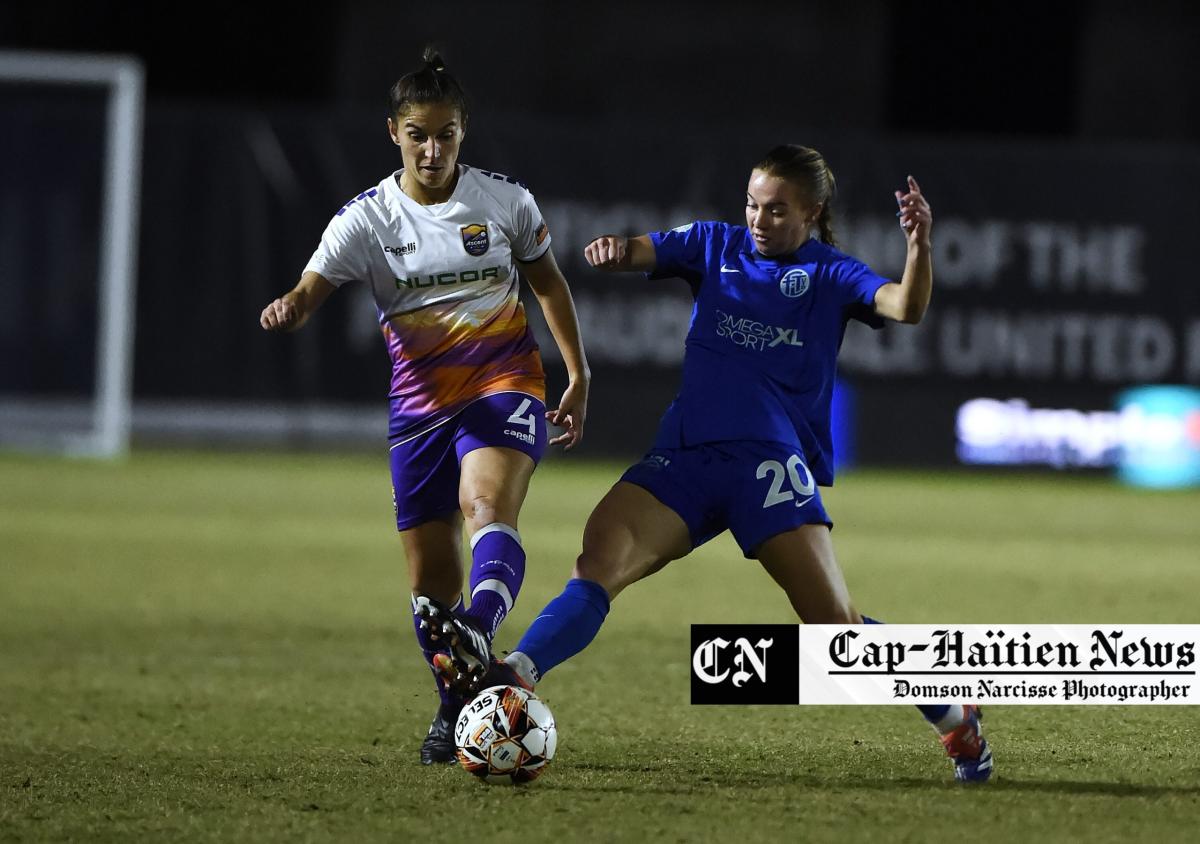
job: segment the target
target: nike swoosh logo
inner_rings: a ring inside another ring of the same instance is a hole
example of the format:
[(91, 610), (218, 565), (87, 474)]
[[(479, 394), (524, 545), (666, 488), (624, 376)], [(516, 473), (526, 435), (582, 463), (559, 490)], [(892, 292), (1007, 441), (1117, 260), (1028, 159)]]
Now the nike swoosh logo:
[(720, 273), (740, 273), (740, 270), (723, 264), (720, 268)]
[(798, 508), (803, 506), (808, 503), (812, 500), (814, 496), (809, 497), (804, 499), (796, 502), (795, 505)]

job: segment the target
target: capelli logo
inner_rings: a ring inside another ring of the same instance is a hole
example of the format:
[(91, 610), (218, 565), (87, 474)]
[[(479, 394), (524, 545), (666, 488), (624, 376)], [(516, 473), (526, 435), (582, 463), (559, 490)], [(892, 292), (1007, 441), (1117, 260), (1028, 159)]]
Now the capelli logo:
[(417, 249), (417, 245), (414, 241), (397, 247), (386, 245), (384, 247), (385, 253), (393, 254), (399, 256), (408, 255), (414, 253)]
[(799, 641), (797, 625), (691, 625), (691, 703), (698, 704), (797, 704), (799, 695)]

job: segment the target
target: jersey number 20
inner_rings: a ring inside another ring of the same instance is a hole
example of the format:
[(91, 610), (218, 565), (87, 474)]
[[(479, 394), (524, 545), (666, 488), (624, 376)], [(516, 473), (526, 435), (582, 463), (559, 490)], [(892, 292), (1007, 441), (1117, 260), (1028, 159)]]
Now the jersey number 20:
[[(771, 483), (763, 504), (764, 509), (783, 502), (792, 501), (798, 496), (804, 500), (796, 502), (796, 506), (802, 506), (815, 493), (816, 485), (810, 471), (798, 456), (793, 455), (787, 461), (786, 468), (776, 460), (766, 460), (759, 464), (756, 473), (756, 478), (761, 480), (771, 475)], [(791, 489), (784, 489), (785, 478), (789, 482)]]

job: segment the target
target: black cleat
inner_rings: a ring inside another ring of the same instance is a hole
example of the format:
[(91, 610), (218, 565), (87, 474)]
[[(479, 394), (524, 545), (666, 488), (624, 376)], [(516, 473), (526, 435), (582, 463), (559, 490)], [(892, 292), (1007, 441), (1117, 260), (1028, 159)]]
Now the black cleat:
[(486, 671), (475, 678), (468, 678), (460, 674), (455, 667), (453, 661), (448, 655), (440, 653), (434, 656), (434, 668), (438, 675), (456, 694), (460, 694), (468, 701), (485, 689), (497, 686), (513, 686), (530, 691), (534, 691), (534, 686), (526, 680), (511, 666), (506, 662), (493, 658)]
[(434, 656), (435, 668), (453, 692), (464, 697), (471, 697), (482, 687), (480, 683), (493, 660), (489, 638), (473, 619), (456, 616), (448, 607), (432, 598), (421, 596), (416, 598), (415, 614), (420, 618), (422, 627), (428, 630), (431, 640), (448, 649), (449, 654), (438, 654)]
[(454, 731), (455, 723), (462, 708), (462, 704), (441, 704), (432, 722), (427, 735), (422, 744), (420, 753), (421, 763), (425, 765), (456, 763), (456, 745), (454, 739)]
[(532, 684), (528, 682), (507, 662), (493, 659), (488, 669), (479, 680), (477, 691), (495, 686), (513, 686), (533, 692), (534, 688)]

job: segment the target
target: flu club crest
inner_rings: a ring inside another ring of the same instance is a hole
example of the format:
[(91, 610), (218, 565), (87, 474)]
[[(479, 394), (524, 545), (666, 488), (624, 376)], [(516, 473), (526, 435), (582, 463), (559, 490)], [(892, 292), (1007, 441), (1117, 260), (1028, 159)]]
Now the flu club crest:
[(464, 247), (468, 254), (475, 257), (481, 256), (486, 253), (489, 247), (489, 236), (486, 224), (470, 224), (461, 227), (460, 231)]

